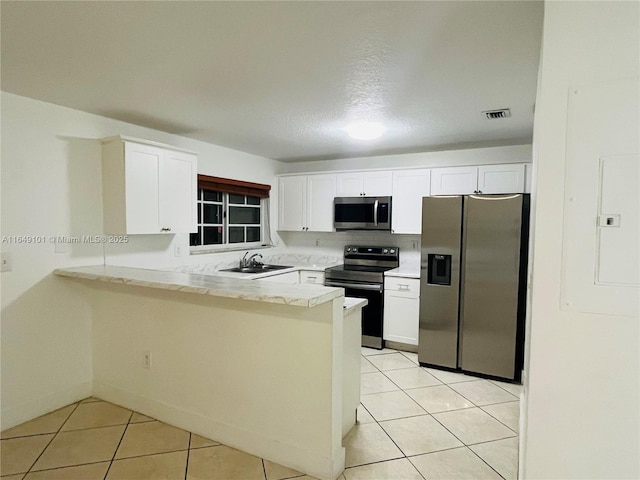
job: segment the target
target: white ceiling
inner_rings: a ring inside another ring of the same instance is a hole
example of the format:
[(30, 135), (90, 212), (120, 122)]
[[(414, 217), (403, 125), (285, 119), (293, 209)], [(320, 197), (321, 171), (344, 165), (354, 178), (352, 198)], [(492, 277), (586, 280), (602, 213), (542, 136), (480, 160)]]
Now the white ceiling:
[[(305, 2), (184, 2), (15, 2), (1, 1), (1, 86), (6, 91), (279, 160), (295, 161), (527, 143), (531, 141), (544, 3), (539, 1)], [(353, 119), (381, 121), (388, 127), (384, 137), (372, 142), (350, 140), (343, 129)], [(487, 121), (480, 112), (509, 106), (511, 118)]]

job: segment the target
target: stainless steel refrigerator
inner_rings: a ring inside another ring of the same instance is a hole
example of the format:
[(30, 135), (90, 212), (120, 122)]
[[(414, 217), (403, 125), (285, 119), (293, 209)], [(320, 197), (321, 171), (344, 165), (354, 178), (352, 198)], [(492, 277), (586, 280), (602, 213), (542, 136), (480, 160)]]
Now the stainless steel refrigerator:
[(462, 371), (482, 376), (520, 382), (524, 353), (524, 324), (526, 295), (529, 218), (529, 194), (510, 195), (480, 195), (429, 197), (423, 198), (422, 213), (419, 342), (419, 361), (422, 365)]

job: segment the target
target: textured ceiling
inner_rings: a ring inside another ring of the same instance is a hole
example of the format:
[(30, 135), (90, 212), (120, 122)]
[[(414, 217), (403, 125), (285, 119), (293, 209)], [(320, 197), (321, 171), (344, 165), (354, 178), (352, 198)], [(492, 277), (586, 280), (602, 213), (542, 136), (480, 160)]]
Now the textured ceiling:
[[(368, 2), (14, 2), (1, 1), (1, 86), (6, 91), (279, 160), (290, 161), (525, 143), (531, 140), (544, 3), (520, 1)], [(384, 137), (370, 142), (350, 140), (343, 129), (352, 120), (380, 121), (388, 127)], [(480, 111), (511, 107), (510, 119), (485, 120)]]

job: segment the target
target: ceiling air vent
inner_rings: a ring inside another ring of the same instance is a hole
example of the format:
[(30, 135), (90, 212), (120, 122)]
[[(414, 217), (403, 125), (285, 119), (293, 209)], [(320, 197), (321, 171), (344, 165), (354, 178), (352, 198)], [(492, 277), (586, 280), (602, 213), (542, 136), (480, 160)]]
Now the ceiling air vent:
[(494, 119), (505, 118), (510, 117), (510, 109), (506, 108), (508, 109), (499, 109), (495, 110), (485, 111), (481, 112), (486, 116), (487, 119)]

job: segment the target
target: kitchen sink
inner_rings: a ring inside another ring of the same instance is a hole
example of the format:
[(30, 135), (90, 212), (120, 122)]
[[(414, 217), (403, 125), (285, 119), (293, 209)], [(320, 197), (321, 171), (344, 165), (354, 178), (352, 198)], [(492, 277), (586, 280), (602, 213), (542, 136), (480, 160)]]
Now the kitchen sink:
[(259, 265), (244, 267), (238, 267), (227, 269), (219, 270), (225, 272), (247, 273), (251, 273), (253, 274), (258, 273), (262, 273), (280, 270), (285, 269), (292, 268), (292, 266), (276, 265), (263, 264)]

